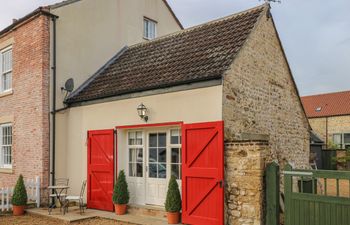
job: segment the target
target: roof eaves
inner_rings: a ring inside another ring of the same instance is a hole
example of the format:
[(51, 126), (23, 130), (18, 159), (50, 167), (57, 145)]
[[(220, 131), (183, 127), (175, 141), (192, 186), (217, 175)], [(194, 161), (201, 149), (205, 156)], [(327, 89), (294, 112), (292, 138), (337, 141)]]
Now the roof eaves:
[(2, 30), (0, 32), (0, 37), (14, 29), (21, 26), (31, 19), (38, 15), (43, 14), (41, 15), (46, 15), (46, 16), (58, 18), (59, 17), (55, 15), (51, 13), (50, 13), (47, 7), (40, 7), (30, 13), (19, 19), (17, 21), (6, 27)]
[(350, 116), (350, 113), (334, 113), (332, 114), (321, 115), (317, 116), (319, 115), (308, 116), (309, 119), (322, 118), (332, 117), (345, 116)]
[(82, 102), (89, 102), (97, 100), (109, 98), (122, 95), (131, 94), (139, 92), (149, 91), (154, 90), (161, 89), (178, 86), (183, 85), (188, 85), (196, 83), (214, 80), (221, 80), (222, 75), (217, 75), (203, 79), (198, 79), (188, 80), (180, 82), (174, 82), (169, 84), (156, 86), (151, 87), (147, 88), (142, 88), (130, 90), (122, 92), (116, 94), (112, 94), (101, 97), (96, 97), (87, 99), (75, 100), (74, 100), (70, 102), (66, 102), (70, 105), (74, 105), (78, 104)]
[(77, 95), (85, 88), (99, 75), (106, 69), (122, 55), (128, 48), (128, 46), (124, 46), (121, 50), (117, 52), (117, 54), (113, 56), (110, 60), (99, 69), (88, 79), (74, 91), (70, 94), (65, 102), (65, 103), (69, 103), (70, 102), (69, 100)]

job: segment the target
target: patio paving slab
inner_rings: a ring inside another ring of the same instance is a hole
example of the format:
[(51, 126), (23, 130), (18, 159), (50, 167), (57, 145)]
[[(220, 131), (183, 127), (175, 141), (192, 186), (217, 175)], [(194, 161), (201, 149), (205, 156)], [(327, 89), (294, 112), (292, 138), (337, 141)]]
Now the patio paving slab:
[(117, 224), (124, 225), (168, 225), (166, 218), (164, 218), (142, 215), (135, 215), (131, 214), (121, 215), (117, 215), (113, 212), (109, 212), (91, 209), (87, 209), (81, 216), (78, 207), (70, 207), (69, 212), (64, 215), (61, 213), (59, 209), (54, 209), (51, 213), (51, 215), (48, 214), (48, 210), (44, 208), (40, 208), (28, 209), (27, 213), (46, 217), (56, 219), (63, 221), (68, 224), (70, 223), (97, 218), (107, 219), (120, 222)]

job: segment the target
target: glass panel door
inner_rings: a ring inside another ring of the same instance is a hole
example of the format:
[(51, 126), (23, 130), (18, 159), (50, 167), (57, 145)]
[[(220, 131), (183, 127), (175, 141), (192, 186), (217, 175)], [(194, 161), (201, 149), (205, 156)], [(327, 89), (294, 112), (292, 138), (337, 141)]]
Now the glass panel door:
[(150, 133), (149, 136), (148, 157), (148, 166), (149, 170), (148, 175), (149, 178), (155, 178), (166, 179), (167, 177), (167, 168), (166, 161), (167, 157), (166, 138), (166, 134), (165, 132), (163, 133)]

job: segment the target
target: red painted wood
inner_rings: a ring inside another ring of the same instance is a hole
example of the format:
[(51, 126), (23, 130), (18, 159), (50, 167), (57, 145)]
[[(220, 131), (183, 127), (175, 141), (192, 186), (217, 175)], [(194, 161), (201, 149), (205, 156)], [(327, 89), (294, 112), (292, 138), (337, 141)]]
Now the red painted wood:
[(113, 211), (113, 204), (112, 200), (114, 180), (114, 129), (104, 130), (88, 131), (88, 158), (87, 191), (87, 207), (97, 209), (109, 211)]
[(191, 124), (183, 124), (182, 129), (182, 135), (183, 139), (182, 146), (182, 158), (183, 162), (182, 169), (182, 204), (183, 208), (182, 215), (182, 221), (184, 224), (199, 225), (224, 225), (224, 188), (219, 183), (224, 180), (224, 160), (223, 121), (213, 122)]
[(168, 122), (162, 123), (146, 124), (129, 125), (118, 126), (115, 128), (120, 129), (132, 129), (139, 128), (154, 127), (171, 126), (178, 126), (176, 125), (180, 126), (184, 123), (180, 121), (178, 122)]

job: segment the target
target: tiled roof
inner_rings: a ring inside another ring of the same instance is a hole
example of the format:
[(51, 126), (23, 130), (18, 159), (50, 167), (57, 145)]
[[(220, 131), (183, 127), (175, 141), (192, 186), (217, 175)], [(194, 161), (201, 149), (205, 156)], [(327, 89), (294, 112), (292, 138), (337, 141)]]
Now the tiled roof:
[(324, 94), (309, 96), (302, 97), (302, 102), (308, 118), (321, 117), (333, 116), (344, 115), (350, 115), (350, 91), (343, 91), (345, 92), (340, 92)]
[(135, 45), (128, 48), (117, 56), (112, 59), (101, 69), (71, 95), (66, 102), (71, 103), (93, 100), (141, 91), (149, 90), (196, 82), (217, 79), (221, 79), (224, 73), (232, 63), (234, 58), (242, 47), (258, 20), (267, 5), (263, 5), (219, 20), (214, 21), (147, 42)]

